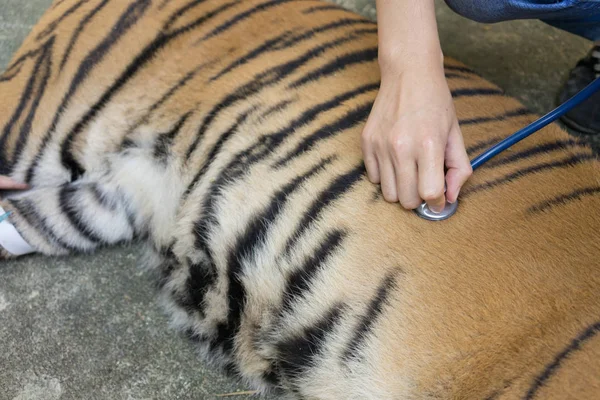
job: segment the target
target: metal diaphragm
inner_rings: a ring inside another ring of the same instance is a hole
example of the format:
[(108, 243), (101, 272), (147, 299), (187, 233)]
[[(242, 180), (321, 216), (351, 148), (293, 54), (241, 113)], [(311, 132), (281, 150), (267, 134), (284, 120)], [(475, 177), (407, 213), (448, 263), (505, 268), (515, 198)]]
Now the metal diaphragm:
[(447, 202), (446, 203), (444, 208), (441, 212), (437, 213), (431, 210), (424, 201), (419, 207), (414, 210), (421, 218), (432, 221), (439, 221), (447, 219), (451, 217), (457, 211), (458, 202), (451, 203)]

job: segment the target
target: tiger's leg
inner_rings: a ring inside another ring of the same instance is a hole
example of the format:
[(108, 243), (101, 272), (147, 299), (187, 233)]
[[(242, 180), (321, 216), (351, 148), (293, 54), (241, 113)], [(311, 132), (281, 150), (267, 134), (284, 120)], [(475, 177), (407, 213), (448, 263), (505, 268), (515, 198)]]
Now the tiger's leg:
[(135, 219), (122, 194), (108, 185), (95, 182), (74, 182), (55, 187), (36, 188), (22, 193), (18, 193), (0, 201), (0, 205), (5, 213), (9, 213), (7, 220), (0, 222), (3, 226), (0, 232), (5, 237), (0, 237), (0, 258), (10, 258), (18, 255), (19, 251), (14, 249), (14, 239), (6, 236), (18, 233), (33, 251), (49, 255), (62, 255), (75, 252), (89, 252), (101, 246), (109, 245), (131, 240), (135, 234)]

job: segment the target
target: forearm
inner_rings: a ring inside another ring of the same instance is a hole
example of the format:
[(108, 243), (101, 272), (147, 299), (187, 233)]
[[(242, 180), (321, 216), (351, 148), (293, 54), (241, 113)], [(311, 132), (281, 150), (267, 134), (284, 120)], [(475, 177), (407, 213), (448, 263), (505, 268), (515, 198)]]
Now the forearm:
[(382, 75), (389, 74), (400, 74), (403, 70), (413, 68), (442, 69), (443, 59), (438, 33), (435, 13), (434, 0), (377, 0), (377, 11), (379, 46), (379, 59)]

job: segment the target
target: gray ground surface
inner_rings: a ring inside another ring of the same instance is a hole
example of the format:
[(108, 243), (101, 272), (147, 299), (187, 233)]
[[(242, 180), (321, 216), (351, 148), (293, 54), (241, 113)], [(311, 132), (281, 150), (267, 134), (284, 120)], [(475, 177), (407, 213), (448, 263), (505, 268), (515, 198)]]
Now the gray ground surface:
[[(218, 399), (217, 395), (246, 389), (203, 367), (188, 343), (168, 328), (166, 321), (154, 298), (150, 280), (136, 269), (136, 246), (102, 251), (92, 257), (75, 257), (51, 259), (34, 256), (0, 265), (0, 400), (115, 399)], [(588, 42), (535, 21), (524, 21), (487, 25), (472, 23), (452, 13), (442, 2), (438, 1), (438, 19), (445, 53), (469, 65), (538, 112), (548, 110), (554, 103), (555, 94), (565, 77), (568, 70), (591, 47)], [(47, 0), (0, 0), (0, 71), (4, 67), (24, 36), (51, 1)], [(338, 2), (374, 18), (374, 0), (338, 0)], [(240, 400), (250, 397), (240, 395), (228, 398)]]

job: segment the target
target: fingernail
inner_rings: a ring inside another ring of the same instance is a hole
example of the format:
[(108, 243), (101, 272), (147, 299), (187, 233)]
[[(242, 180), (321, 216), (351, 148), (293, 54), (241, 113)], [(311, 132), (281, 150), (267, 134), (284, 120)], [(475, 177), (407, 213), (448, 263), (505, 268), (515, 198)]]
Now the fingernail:
[(436, 214), (438, 214), (442, 212), (444, 208), (445, 207), (431, 206), (433, 207), (429, 207), (432, 212)]

